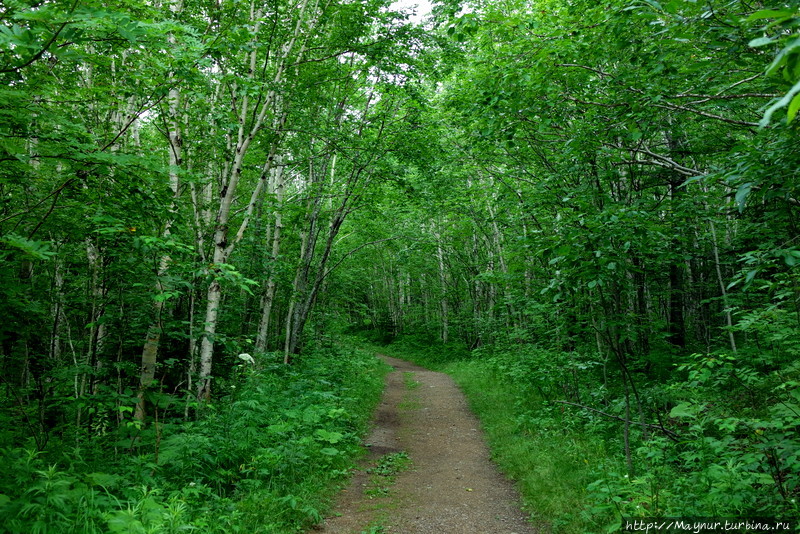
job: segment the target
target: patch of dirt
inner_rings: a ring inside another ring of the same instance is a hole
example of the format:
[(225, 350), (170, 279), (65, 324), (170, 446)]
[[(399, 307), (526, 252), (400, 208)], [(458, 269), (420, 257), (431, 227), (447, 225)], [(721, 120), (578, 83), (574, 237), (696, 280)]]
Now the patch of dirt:
[[(500, 474), (492, 461), (477, 419), (470, 411), (464, 396), (448, 375), (430, 371), (402, 360), (381, 356), (395, 370), (387, 375), (387, 386), (374, 420), (373, 429), (366, 441), (369, 454), (353, 478), (349, 487), (341, 493), (334, 513), (316, 530), (330, 534), (392, 533), (403, 534), (518, 534), (537, 532), (519, 509), (519, 497), (511, 483)], [(388, 482), (368, 471), (382, 456), (405, 451), (411, 459), (411, 469), (398, 473)]]

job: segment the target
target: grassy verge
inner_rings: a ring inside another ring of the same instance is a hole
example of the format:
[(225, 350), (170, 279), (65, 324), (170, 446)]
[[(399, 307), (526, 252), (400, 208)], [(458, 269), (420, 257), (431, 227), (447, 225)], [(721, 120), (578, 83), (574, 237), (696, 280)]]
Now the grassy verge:
[(602, 443), (585, 436), (569, 432), (561, 428), (559, 418), (543, 412), (537, 413), (537, 402), (521, 399), (519, 389), (497, 379), (488, 366), (478, 361), (460, 361), (445, 365), (444, 370), (453, 377), (467, 396), (473, 410), (480, 419), (487, 436), (494, 459), (505, 473), (515, 481), (522, 496), (525, 509), (536, 523), (546, 523), (551, 525), (553, 532), (566, 533), (594, 532), (600, 529), (585, 512), (592, 507), (586, 498), (586, 486), (596, 478), (596, 466), (606, 461), (607, 457)]
[(618, 530), (622, 518), (681, 517), (796, 517), (798, 509), (798, 406), (797, 364), (791, 364), (778, 373), (775, 359), (784, 357), (767, 352), (731, 355), (724, 351), (675, 357), (676, 373), (670, 378), (653, 376), (643, 369), (633, 373), (641, 396), (645, 432), (634, 422), (626, 429), (623, 423), (629, 415), (620, 370), (590, 351), (557, 351), (543, 346), (509, 343), (482, 347), (467, 355), (432, 342), (418, 350), (419, 340), (411, 338), (381, 351), (451, 374), (461, 386), (482, 421), (498, 464), (519, 484), (527, 509), (535, 519), (551, 520), (554, 532), (609, 532)]

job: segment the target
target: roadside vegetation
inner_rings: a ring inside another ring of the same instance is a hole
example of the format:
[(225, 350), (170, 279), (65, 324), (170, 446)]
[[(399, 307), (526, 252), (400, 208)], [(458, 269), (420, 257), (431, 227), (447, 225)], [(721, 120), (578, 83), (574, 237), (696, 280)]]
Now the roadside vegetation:
[(88, 436), (74, 433), (66, 426), (41, 450), (13, 446), (17, 430), (4, 424), (0, 454), (5, 473), (0, 484), (0, 531), (17, 534), (174, 533), (194, 531), (208, 533), (297, 533), (320, 521), (338, 487), (347, 480), (355, 458), (363, 452), (360, 440), (383, 389), (383, 377), (388, 369), (369, 352), (318, 347), (291, 366), (284, 366), (277, 354), (267, 354), (240, 361), (231, 377), (218, 385), (219, 398), (204, 407), (200, 416), (187, 421), (183, 415), (184, 405), (165, 395), (160, 398), (159, 421), (146, 428), (135, 425), (118, 426), (102, 419), (101, 405), (87, 411), (98, 415)]
[[(578, 352), (562, 353), (529, 345), (497, 345), (467, 352), (460, 345), (439, 345), (412, 335), (377, 350), (451, 375), (467, 396), (486, 433), (495, 461), (520, 490), (526, 513), (561, 533), (618, 531), (623, 517), (796, 517), (799, 511), (795, 497), (788, 498), (787, 488), (794, 488), (796, 412), (776, 395), (774, 377), (755, 378), (755, 372), (746, 384), (737, 380), (732, 358), (688, 358), (689, 363), (675, 365), (676, 371), (666, 383), (643, 382), (640, 388), (674, 406), (661, 422), (641, 426), (634, 421), (628, 429), (632, 435), (625, 436), (624, 390), (606, 388), (604, 363)], [(701, 412), (687, 400), (713, 395), (713, 403)], [(589, 406), (589, 399), (604, 399), (602, 411)], [(744, 407), (745, 415), (733, 415)]]

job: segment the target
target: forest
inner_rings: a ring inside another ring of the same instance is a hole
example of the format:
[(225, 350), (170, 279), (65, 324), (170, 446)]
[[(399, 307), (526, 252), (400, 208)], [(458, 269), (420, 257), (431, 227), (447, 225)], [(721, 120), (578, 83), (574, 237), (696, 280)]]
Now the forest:
[(714, 516), (799, 517), (800, 513), (800, 140), (800, 1), (740, 0), (440, 0), (421, 24), (412, 22), (409, 10), (383, 0), (3, 0), (0, 14), (0, 533), (301, 533), (320, 521), (357, 454), (387, 370), (373, 356), (378, 349), (467, 376), (482, 389), (504, 392), (511, 420), (504, 433), (565, 465), (522, 493), (528, 512), (558, 532), (611, 532), (623, 517)]

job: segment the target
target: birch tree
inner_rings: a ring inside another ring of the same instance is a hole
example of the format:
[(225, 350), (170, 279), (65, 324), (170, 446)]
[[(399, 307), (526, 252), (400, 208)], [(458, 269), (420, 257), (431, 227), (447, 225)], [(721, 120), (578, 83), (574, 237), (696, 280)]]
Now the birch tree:
[[(198, 399), (207, 400), (210, 395), (214, 345), (222, 298), (221, 276), (234, 249), (243, 237), (274, 163), (274, 159), (279, 148), (280, 134), (288, 114), (288, 102), (278, 98), (281, 87), (287, 85), (286, 78), (293, 64), (301, 62), (305, 54), (306, 42), (317, 26), (320, 14), (319, 1), (302, 0), (296, 4), (284, 6), (278, 11), (266, 13), (252, 1), (243, 27), (248, 29), (251, 36), (242, 50), (239, 65), (223, 62), (219, 64), (226, 93), (231, 95), (230, 108), (237, 126), (225, 133), (226, 146), (219, 187), (219, 198), (213, 225), (212, 252), (210, 259), (210, 274), (212, 278), (207, 290), (204, 325), (199, 356), (199, 378), (197, 386)], [(234, 201), (241, 193), (239, 189), (246, 157), (253, 143), (258, 140), (266, 127), (273, 135), (266, 141), (266, 157), (256, 184), (249, 195), (249, 201), (242, 207), (243, 215), (235, 235), (230, 232)], [(280, 27), (281, 18), (286, 13), (292, 13), (289, 27)], [(260, 39), (266, 40), (266, 46), (262, 48)]]

